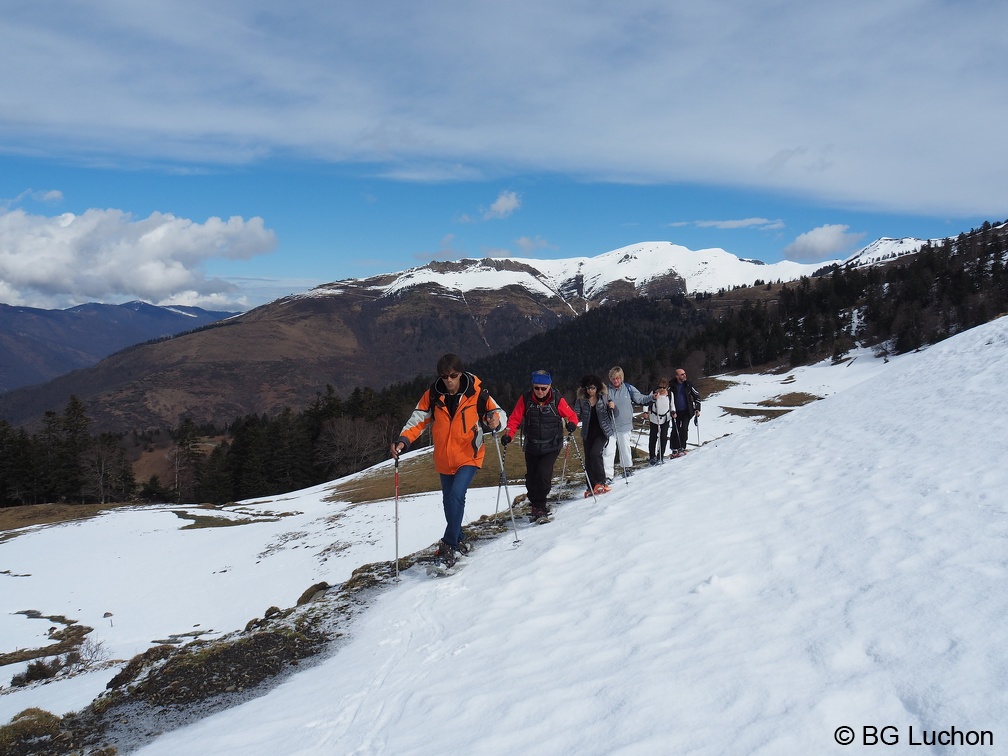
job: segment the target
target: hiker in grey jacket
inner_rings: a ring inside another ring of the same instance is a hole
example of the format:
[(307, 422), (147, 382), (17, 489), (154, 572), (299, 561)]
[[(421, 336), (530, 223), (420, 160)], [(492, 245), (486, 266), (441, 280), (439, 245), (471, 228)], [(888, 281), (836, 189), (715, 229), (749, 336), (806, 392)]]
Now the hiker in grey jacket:
[(630, 439), (633, 428), (633, 404), (648, 408), (654, 402), (654, 394), (643, 394), (633, 386), (624, 382), (624, 373), (621, 367), (612, 367), (609, 374), (608, 398), (607, 402), (612, 414), (615, 433), (604, 451), (605, 472), (608, 480), (614, 478), (616, 448), (619, 448), (621, 466), (624, 472), (633, 465), (630, 444)]

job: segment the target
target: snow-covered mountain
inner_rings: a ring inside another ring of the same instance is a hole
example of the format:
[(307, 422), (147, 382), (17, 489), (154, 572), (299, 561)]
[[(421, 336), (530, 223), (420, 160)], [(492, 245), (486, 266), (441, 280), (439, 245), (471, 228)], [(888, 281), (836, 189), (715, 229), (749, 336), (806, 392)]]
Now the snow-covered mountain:
[(719, 248), (693, 250), (668, 242), (642, 242), (595, 256), (559, 259), (503, 258), (466, 259), (455, 262), (434, 262), (401, 272), (364, 279), (352, 279), (326, 284), (297, 296), (327, 296), (368, 289), (376, 296), (394, 296), (418, 287), (431, 287), (450, 296), (462, 296), (473, 290), (502, 290), (512, 286), (521, 287), (536, 295), (559, 298), (575, 309), (583, 302), (602, 303), (612, 298), (678, 292), (689, 294), (714, 293), (721, 289), (752, 285), (757, 281), (789, 281), (808, 276), (825, 266), (845, 261), (836, 260), (813, 264), (804, 264), (786, 261), (769, 264), (740, 258)]
[[(826, 362), (780, 374), (724, 377), (729, 387), (705, 399), (698, 432), (706, 443), (683, 458), (638, 471), (606, 496), (562, 504), (551, 526), (520, 528), (517, 548), (509, 535), (481, 543), (459, 575), (434, 581), (412, 568), (377, 595), (330, 654), (261, 696), (156, 738), (139, 751), (150, 755), (187, 753), (420, 754), (447, 744), (463, 753), (737, 753), (802, 754), (831, 752), (848, 739), (863, 747), (882, 731), (905, 747), (954, 737), (1002, 739), (1008, 729), (1006, 543), (1004, 439), (1008, 415), (994, 411), (1008, 364), (1008, 318), (1001, 318), (917, 353), (882, 360), (863, 350), (840, 364)], [(15, 613), (32, 608), (91, 625), (117, 658), (126, 658), (160, 638), (237, 630), (270, 605), (289, 606), (305, 587), (322, 579), (337, 585), (360, 563), (393, 558), (392, 467), (386, 463), (390, 498), (360, 506), (332, 497), (332, 484), (273, 500), (244, 502), (216, 515), (250, 521), (239, 527), (188, 530), (171, 508), (115, 510), (90, 521), (26, 530), (0, 543), (0, 634), (5, 650), (46, 644), (49, 623)], [(85, 706), (114, 672), (106, 671), (0, 694), (0, 723), (30, 705), (61, 713)], [(400, 554), (430, 546), (443, 529), (439, 494), (421, 494), (400, 499)], [(801, 393), (825, 397), (769, 422), (754, 422), (739, 411), (780, 412), (781, 397)], [(469, 492), (467, 518), (495, 511), (499, 492), (495, 486)], [(950, 389), (956, 393), (957, 420), (922, 408), (946, 406)]]
[(943, 240), (939, 239), (924, 240), (909, 237), (900, 239), (890, 238), (880, 238), (847, 259), (843, 264), (848, 267), (863, 267), (883, 263), (918, 252), (925, 244), (930, 243), (936, 246), (941, 244)]

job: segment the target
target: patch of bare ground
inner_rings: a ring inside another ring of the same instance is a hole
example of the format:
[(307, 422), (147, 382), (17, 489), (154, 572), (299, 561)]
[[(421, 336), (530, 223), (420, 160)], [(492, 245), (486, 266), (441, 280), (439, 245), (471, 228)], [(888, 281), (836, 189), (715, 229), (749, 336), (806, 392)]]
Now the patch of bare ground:
[(785, 408), (789, 408), (800, 407), (823, 398), (818, 396), (804, 392), (792, 392), (757, 402), (758, 406), (766, 407)]
[(751, 419), (753, 419), (758, 422), (765, 422), (780, 416), (785, 413), (791, 411), (791, 408), (763, 409), (759, 409), (748, 407), (727, 407), (723, 406), (719, 408), (726, 414)]
[(0, 543), (16, 535), (13, 531), (37, 525), (59, 524), (91, 518), (98, 514), (118, 507), (135, 506), (135, 504), (119, 503), (117, 504), (37, 504), (0, 508)]

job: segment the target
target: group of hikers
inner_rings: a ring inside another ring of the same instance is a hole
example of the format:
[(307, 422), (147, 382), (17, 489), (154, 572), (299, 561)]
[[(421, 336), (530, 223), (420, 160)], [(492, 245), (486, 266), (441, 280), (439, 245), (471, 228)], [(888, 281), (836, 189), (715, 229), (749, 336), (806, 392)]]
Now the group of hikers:
[(590, 374), (581, 379), (573, 408), (554, 388), (550, 372), (536, 369), (531, 375), (531, 388), (518, 399), (509, 417), (491, 396), (478, 377), (465, 371), (461, 358), (449, 352), (437, 361), (437, 378), (421, 397), (390, 451), (397, 460), (430, 425), (435, 469), (440, 475), (446, 528), (434, 557), (448, 568), (454, 565), (458, 555), (470, 552), (462, 533), (466, 492), (485, 456), (484, 434), (499, 434), (499, 443), (505, 448), (521, 430), (526, 464), (526, 485), (532, 521), (549, 517), (548, 501), (555, 463), (570, 434), (580, 427), (585, 452), (584, 463), (587, 480), (586, 496), (608, 493), (615, 475), (617, 450), (624, 477), (632, 466), (631, 441), (635, 405), (648, 409), (650, 465), (663, 463), (667, 446), (672, 458), (685, 455), (690, 421), (700, 417), (700, 396), (682, 368), (676, 369), (672, 382), (662, 379), (648, 395), (626, 382), (622, 367), (611, 368), (608, 383)]

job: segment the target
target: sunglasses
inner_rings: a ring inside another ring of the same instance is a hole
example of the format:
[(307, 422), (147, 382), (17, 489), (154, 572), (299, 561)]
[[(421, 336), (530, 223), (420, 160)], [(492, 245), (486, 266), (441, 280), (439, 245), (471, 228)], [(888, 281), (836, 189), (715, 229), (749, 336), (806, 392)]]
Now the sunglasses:
[(533, 390), (537, 392), (545, 392), (549, 390), (550, 386), (548, 385), (543, 386), (541, 385), (533, 385)]
[(447, 374), (441, 374), (439, 378), (444, 379), (456, 380), (461, 376), (461, 372), (452, 372)]
[(585, 387), (586, 392), (587, 391), (597, 391), (597, 387), (593, 385)]

